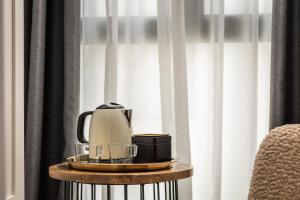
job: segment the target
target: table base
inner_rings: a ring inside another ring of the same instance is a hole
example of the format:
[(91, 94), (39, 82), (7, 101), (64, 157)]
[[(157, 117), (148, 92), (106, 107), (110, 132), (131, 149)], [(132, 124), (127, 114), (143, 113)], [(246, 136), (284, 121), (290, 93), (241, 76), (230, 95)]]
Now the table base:
[[(64, 199), (67, 200), (83, 200), (83, 185), (87, 185), (91, 188), (90, 193), (91, 200), (97, 200), (97, 186), (102, 186), (104, 185), (90, 184), (86, 184), (74, 182), (64, 182)], [(153, 183), (153, 200), (160, 200), (161, 198), (161, 193), (164, 193), (164, 199), (167, 200), (178, 200), (178, 182), (176, 179), (175, 181), (171, 181), (160, 183)], [(140, 200), (145, 200), (145, 184), (140, 184)], [(111, 185), (105, 185), (106, 187), (106, 194), (107, 200), (111, 200), (112, 197), (111, 192)], [(131, 185), (123, 185), (124, 195), (123, 193), (124, 200), (128, 200), (128, 187)], [(162, 185), (164, 188), (164, 192), (159, 191)]]

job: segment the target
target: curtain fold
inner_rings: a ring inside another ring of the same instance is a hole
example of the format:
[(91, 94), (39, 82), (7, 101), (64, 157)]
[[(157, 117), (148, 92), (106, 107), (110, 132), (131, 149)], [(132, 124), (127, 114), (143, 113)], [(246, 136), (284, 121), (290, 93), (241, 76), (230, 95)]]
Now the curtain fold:
[[(26, 121), (25, 146), (25, 200), (33, 199), (34, 200), (39, 198), (39, 188), (36, 186), (39, 185), (39, 178), (40, 174), (42, 137), (41, 136), (43, 120), (42, 119), (44, 102), (43, 104), (44, 94), (43, 88), (44, 84), (44, 67), (39, 66), (44, 66), (45, 60), (45, 32), (36, 30), (44, 29), (46, 22), (46, 1), (33, 1), (32, 6), (32, 28), (28, 30), (31, 34), (31, 37), (36, 39), (31, 41), (30, 47), (25, 47), (25, 52), (30, 50), (30, 63), (28, 67), (28, 84)], [(30, 115), (30, 121), (28, 118)]]
[[(216, 200), (221, 199), (222, 177), (222, 150), (223, 142), (222, 144), (223, 132), (223, 81), (224, 49), (224, 1), (211, 1), (210, 15), (210, 22), (211, 30), (210, 41), (211, 47), (209, 48), (212, 60), (212, 68), (211, 72), (212, 80), (211, 79), (212, 87), (212, 92), (211, 92), (213, 104), (212, 114), (212, 120), (210, 125), (212, 130), (212, 152), (211, 167), (212, 175), (211, 173), (212, 185), (211, 193), (210, 195), (212, 200)], [(217, 17), (214, 16), (213, 13), (218, 13)]]
[(25, 45), (25, 50), (30, 52), (30, 60), (27, 67), (28, 69), (28, 86), (26, 116), (25, 151), (25, 180), (26, 200), (50, 199), (53, 200), (59, 198), (59, 187), (58, 182), (49, 178), (48, 173), (48, 169), (50, 165), (61, 162), (64, 157), (72, 155), (75, 138), (76, 121), (79, 103), (79, 70), (80, 65), (79, 60), (80, 34), (80, 1), (61, 1), (57, 0), (53, 1), (28, 1), (24, 3), (32, 4), (32, 8), (28, 8), (24, 11), (28, 15), (32, 14), (32, 21), (26, 23), (32, 25), (24, 29), (30, 36), (30, 45)]
[[(164, 1), (158, 1), (157, 8), (157, 34), (158, 46), (159, 68), (160, 92), (161, 112), (162, 128), (162, 132), (167, 133), (171, 133), (175, 132), (174, 113), (174, 101), (173, 97), (174, 95), (173, 86), (173, 82), (172, 51), (171, 19), (171, 11), (170, 0), (166, 0)], [(174, 153), (176, 149), (174, 145), (172, 150)]]
[(64, 3), (64, 56), (64, 112), (63, 114), (65, 146), (64, 151), (64, 157), (72, 155), (73, 151), (74, 144), (77, 140), (76, 136), (77, 126), (77, 117), (79, 109), (80, 89), (80, 37), (81, 33), (80, 12), (80, 0), (65, 0)]
[[(173, 73), (174, 109), (174, 115), (175, 131), (173, 134), (173, 140), (175, 140), (175, 147), (176, 155), (180, 161), (191, 164), (191, 153), (189, 129), (189, 110), (188, 91), (187, 68), (186, 64), (185, 33), (185, 24), (184, 1), (180, 0), (171, 0), (171, 19), (172, 46), (173, 68)], [(179, 198), (186, 200), (192, 199), (192, 180), (190, 179), (179, 183), (181, 188), (179, 191)]]
[(296, 0), (287, 1), (281, 0), (275, 0), (273, 7), (272, 42), (272, 58), (271, 81), (271, 101), (270, 124), (270, 128), (272, 128), (286, 124), (300, 123), (300, 64), (300, 15), (299, 11), (300, 7), (300, 2)]
[(118, 1), (116, 0), (106, 0), (106, 6), (107, 28), (107, 36), (106, 41), (105, 64), (105, 79), (104, 88), (105, 92), (104, 93), (105, 103), (116, 102), (117, 98), (117, 85), (118, 81), (117, 76), (117, 65), (118, 61), (117, 57), (118, 53), (117, 54), (118, 36)]

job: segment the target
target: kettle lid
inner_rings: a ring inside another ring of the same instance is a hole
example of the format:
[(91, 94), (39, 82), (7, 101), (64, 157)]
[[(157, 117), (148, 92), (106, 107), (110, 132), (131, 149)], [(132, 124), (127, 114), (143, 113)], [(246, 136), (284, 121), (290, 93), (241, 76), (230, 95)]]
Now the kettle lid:
[(124, 109), (124, 106), (121, 105), (116, 103), (110, 102), (112, 103), (107, 104), (103, 104), (100, 106), (95, 109)]

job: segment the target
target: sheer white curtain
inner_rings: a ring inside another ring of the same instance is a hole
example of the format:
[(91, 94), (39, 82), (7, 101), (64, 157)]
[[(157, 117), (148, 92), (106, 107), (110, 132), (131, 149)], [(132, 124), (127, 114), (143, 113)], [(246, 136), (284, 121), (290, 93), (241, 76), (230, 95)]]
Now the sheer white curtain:
[[(253, 161), (258, 146), (262, 138), (268, 131), (269, 99), (270, 41), (272, 0), (152, 0), (82, 0), (81, 91), (81, 111), (90, 110), (105, 102), (115, 101), (133, 109), (133, 124), (135, 133), (170, 133), (173, 137), (173, 147), (174, 157), (186, 162), (191, 162), (194, 167), (194, 176), (192, 182), (188, 181), (179, 187), (185, 192), (181, 199), (241, 200), (247, 198)], [(116, 191), (114, 199), (122, 199)], [(131, 194), (138, 191), (133, 187)], [(132, 195), (130, 199), (136, 199)]]

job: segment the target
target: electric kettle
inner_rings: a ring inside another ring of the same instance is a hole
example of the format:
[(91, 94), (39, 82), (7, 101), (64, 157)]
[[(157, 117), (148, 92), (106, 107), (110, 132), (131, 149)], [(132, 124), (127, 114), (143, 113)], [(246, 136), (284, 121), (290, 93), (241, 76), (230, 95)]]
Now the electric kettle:
[[(102, 159), (109, 159), (109, 144), (116, 144), (114, 143), (123, 144), (131, 144), (132, 130), (131, 122), (132, 110), (126, 109), (121, 105), (116, 103), (111, 103), (107, 104), (103, 104), (95, 109), (97, 110), (85, 112), (80, 115), (78, 119), (77, 136), (79, 142), (84, 143), (88, 143), (96, 145), (99, 144), (103, 145)], [(88, 115), (91, 115), (91, 118), (89, 130), (89, 141), (84, 136), (84, 128), (85, 120)], [(94, 156), (90, 148), (90, 158)]]

